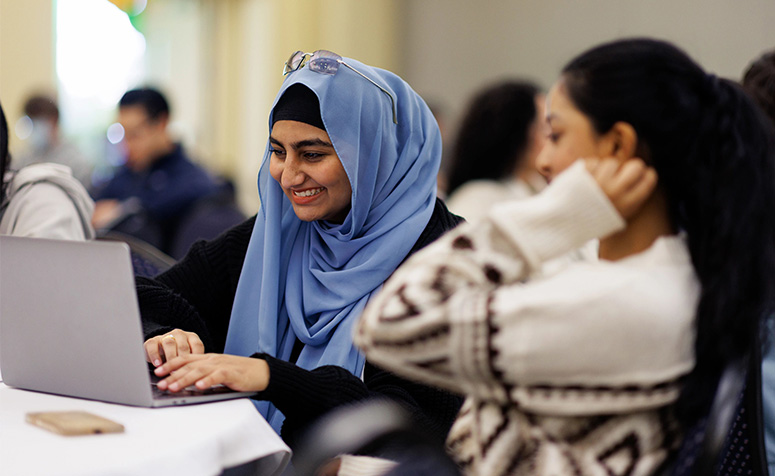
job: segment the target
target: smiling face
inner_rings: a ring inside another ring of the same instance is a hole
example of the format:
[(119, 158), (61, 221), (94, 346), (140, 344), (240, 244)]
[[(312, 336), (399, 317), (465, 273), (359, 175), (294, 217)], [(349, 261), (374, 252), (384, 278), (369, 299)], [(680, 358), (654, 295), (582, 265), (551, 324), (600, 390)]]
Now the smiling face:
[(270, 160), (270, 174), (280, 185), (284, 193), (292, 203), (294, 211), (298, 218), (304, 221), (325, 220), (340, 224), (345, 219), (350, 210), (352, 191), (351, 184), (326, 131), (306, 123), (281, 119), (275, 123), (272, 129), (270, 140), (272, 150)]
[(546, 109), (546, 129), (548, 138), (536, 161), (536, 165), (540, 173), (550, 181), (580, 158), (600, 158), (609, 156), (613, 152), (612, 143), (609, 137), (597, 133), (588, 117), (581, 112), (572, 102), (567, 93), (562, 80), (553, 86), (548, 95)]

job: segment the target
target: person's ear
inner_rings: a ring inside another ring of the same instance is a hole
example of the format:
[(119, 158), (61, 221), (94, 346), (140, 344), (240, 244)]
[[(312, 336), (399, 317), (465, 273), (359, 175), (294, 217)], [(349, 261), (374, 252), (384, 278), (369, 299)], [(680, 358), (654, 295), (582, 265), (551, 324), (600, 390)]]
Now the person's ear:
[(631, 124), (621, 121), (614, 124), (609, 131), (605, 133), (601, 145), (603, 149), (600, 155), (602, 157), (612, 157), (623, 161), (635, 157), (638, 144), (638, 140), (637, 133)]

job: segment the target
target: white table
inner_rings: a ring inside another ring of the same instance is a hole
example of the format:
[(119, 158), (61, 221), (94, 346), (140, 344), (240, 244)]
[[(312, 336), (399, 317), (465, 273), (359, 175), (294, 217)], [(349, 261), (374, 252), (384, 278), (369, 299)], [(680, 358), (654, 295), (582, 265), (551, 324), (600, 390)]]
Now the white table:
[[(140, 408), (51, 395), (10, 388), (0, 382), (0, 473), (4, 475), (144, 475), (153, 474), (207, 476), (220, 474), (223, 470), (254, 461), (259, 474), (274, 475), (281, 472), (290, 459), (290, 450), (255, 409), (248, 399), (157, 409)], [(82, 436), (61, 436), (25, 423), (26, 412), (85, 410), (125, 425), (125, 433)]]

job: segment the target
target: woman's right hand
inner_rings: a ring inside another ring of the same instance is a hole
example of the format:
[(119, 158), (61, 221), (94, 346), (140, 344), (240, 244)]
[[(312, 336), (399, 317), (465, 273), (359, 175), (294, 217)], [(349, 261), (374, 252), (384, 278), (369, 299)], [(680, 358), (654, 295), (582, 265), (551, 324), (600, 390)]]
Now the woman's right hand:
[(634, 216), (652, 194), (657, 184), (657, 174), (653, 167), (649, 167), (640, 158), (632, 158), (623, 162), (613, 158), (603, 159), (585, 159), (585, 166), (622, 217), (626, 220)]
[(151, 338), (144, 342), (144, 347), (147, 361), (158, 367), (165, 362), (174, 358), (180, 355), (191, 354), (204, 354), (204, 344), (196, 333), (184, 331), (180, 329), (175, 329), (167, 333)]

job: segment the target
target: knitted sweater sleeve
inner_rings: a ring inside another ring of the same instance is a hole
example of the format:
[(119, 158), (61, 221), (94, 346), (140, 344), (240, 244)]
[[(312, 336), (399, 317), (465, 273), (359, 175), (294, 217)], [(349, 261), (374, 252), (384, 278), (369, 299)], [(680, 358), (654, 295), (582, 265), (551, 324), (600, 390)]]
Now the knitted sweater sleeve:
[(175, 328), (197, 333), (204, 343), (207, 352), (223, 352), (224, 344), (237, 284), (255, 220), (253, 216), (211, 241), (200, 241), (195, 243), (184, 258), (169, 270), (152, 279), (136, 277), (136, 286), (145, 339), (170, 331)]
[(693, 366), (690, 341), (694, 309), (689, 295), (694, 279), (689, 265), (650, 264), (576, 263), (553, 275), (536, 278), (542, 263), (576, 248), (594, 238), (606, 236), (624, 227), (624, 222), (580, 161), (560, 176), (542, 193), (535, 197), (498, 206), (483, 221), (462, 225), (412, 257), (387, 281), (381, 293), (367, 305), (354, 338), (369, 360), (403, 376), (433, 384), (485, 401), (518, 405), (525, 410), (569, 415), (625, 411), (665, 404), (676, 397), (679, 378)]

